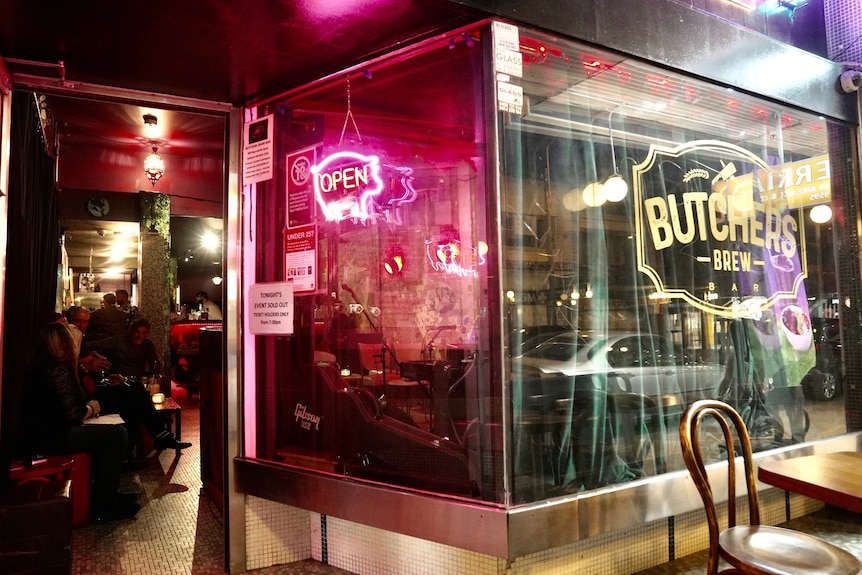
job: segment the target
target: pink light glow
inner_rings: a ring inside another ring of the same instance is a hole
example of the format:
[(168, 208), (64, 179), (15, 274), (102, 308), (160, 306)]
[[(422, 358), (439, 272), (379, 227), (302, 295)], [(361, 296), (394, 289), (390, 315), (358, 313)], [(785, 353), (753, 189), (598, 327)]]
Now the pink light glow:
[(376, 204), (384, 213), (384, 219), (388, 222), (402, 225), (401, 210), (402, 204), (408, 204), (414, 202), (418, 195), (413, 186), (413, 169), (408, 167), (402, 167), (384, 164), (384, 177), (388, 177), (390, 184), (388, 190), (383, 191), (378, 197), (374, 198)]
[[(478, 267), (486, 263), (486, 255), (489, 249), (486, 242), (480, 241), (478, 247), (471, 247), (470, 250), (476, 261), (468, 266), (462, 265), (460, 248), (453, 242), (446, 245), (436, 244), (437, 248), (432, 253), (432, 246), (435, 243), (426, 239), (426, 257), (429, 262), (432, 269), (461, 277), (478, 277)], [(454, 246), (457, 250), (449, 251)]]
[(378, 156), (367, 156), (353, 152), (346, 151), (332, 154), (311, 168), (314, 180), (315, 197), (327, 221), (339, 221), (352, 218), (367, 220), (372, 214), (372, 200), (383, 190), (383, 183), (380, 177), (380, 164)]

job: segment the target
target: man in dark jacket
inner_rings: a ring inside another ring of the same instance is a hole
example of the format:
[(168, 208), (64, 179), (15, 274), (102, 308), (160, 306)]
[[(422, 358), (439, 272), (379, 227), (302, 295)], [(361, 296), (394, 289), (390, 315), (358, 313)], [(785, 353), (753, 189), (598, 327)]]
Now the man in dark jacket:
[[(153, 438), (155, 449), (184, 449), (190, 447), (192, 443), (179, 441), (167, 428), (164, 421), (155, 410), (149, 393), (140, 381), (143, 376), (157, 374), (159, 363), (153, 342), (148, 339), (150, 324), (146, 319), (140, 318), (131, 323), (129, 334), (120, 337), (108, 338), (84, 344), (81, 349), (80, 361), (85, 370), (91, 370), (94, 365), (103, 365), (106, 371), (118, 377), (109, 377), (110, 385), (101, 385), (88, 390), (90, 396), (99, 400), (106, 412), (119, 413), (129, 426), (130, 433), (136, 436), (140, 427), (145, 428)], [(86, 331), (89, 314), (84, 308), (70, 308), (68, 315), (69, 322), (82, 331)], [(103, 358), (93, 357), (101, 352)]]
[(114, 293), (108, 293), (103, 296), (102, 303), (102, 307), (92, 313), (88, 332), (93, 338), (116, 337), (125, 335), (126, 331), (127, 314), (117, 307), (117, 299)]

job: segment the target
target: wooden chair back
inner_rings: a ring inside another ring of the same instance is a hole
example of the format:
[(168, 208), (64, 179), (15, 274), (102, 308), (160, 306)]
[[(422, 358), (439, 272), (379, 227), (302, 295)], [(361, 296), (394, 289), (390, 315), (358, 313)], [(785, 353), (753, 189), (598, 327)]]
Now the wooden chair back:
[[(750, 438), (745, 422), (738, 412), (728, 404), (714, 400), (700, 400), (691, 404), (684, 412), (679, 425), (679, 431), (683, 457), (696, 487), (703, 501), (709, 530), (709, 552), (707, 575), (717, 575), (720, 559), (727, 561), (732, 567), (729, 572), (756, 575), (818, 572), (839, 575), (858, 575), (862, 569), (862, 565), (853, 555), (821, 539), (798, 531), (761, 524), (755, 469)], [(702, 427), (708, 419), (716, 422), (718, 445), (727, 466), (727, 527), (722, 529), (719, 522), (715, 491), (709, 480), (705, 450), (713, 445), (716, 434), (709, 434), (710, 446), (702, 445)], [(736, 459), (739, 455), (743, 461), (743, 479), (746, 487), (748, 506), (748, 524), (737, 524), (737, 470)]]

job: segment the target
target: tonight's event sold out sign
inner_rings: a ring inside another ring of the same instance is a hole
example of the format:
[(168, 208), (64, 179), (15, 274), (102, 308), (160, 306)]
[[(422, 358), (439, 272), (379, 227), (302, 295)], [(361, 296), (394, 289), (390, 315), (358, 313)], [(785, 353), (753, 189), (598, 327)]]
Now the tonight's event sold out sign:
[(292, 282), (274, 282), (272, 283), (260, 283), (250, 286), (248, 293), (248, 328), (251, 333), (257, 335), (293, 335), (294, 297)]

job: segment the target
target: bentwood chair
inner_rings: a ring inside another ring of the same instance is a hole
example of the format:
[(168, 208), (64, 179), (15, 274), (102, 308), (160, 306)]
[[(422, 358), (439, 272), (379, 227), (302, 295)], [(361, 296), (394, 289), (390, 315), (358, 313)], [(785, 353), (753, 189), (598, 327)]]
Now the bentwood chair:
[[(750, 437), (742, 417), (728, 404), (713, 400), (700, 400), (690, 405), (683, 414), (679, 428), (683, 458), (705, 505), (710, 541), (707, 575), (717, 575), (721, 558), (732, 567), (724, 571), (755, 575), (781, 575), (808, 573), (839, 575), (849, 575), (862, 573), (862, 564), (851, 554), (823, 540), (798, 531), (760, 524), (759, 505)], [(705, 419), (714, 419), (723, 437), (727, 468), (727, 528), (720, 527), (715, 495), (706, 470), (705, 446), (701, 445), (701, 426)], [(738, 440), (742, 458), (748, 498), (749, 525), (736, 525), (736, 450), (734, 434)]]

